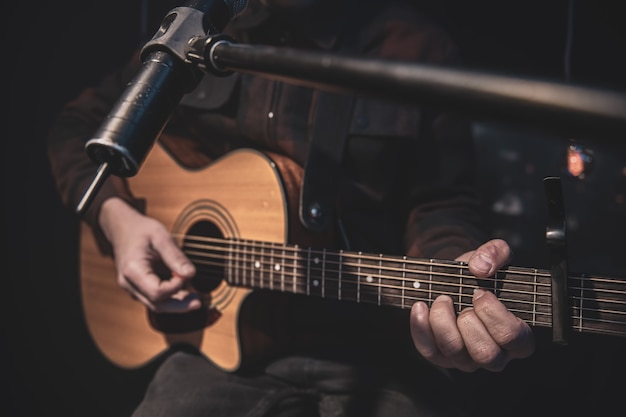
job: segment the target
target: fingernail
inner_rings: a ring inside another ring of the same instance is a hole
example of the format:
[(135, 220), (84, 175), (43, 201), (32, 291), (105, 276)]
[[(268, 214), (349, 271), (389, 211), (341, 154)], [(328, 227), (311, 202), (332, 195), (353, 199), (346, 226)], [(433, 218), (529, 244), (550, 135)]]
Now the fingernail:
[(478, 271), (482, 273), (487, 273), (491, 270), (493, 263), (492, 265), (491, 259), (486, 256), (482, 254), (478, 254), (478, 255), (473, 258), (475, 259), (472, 259), (472, 266)]
[(191, 264), (187, 263), (186, 263), (181, 266), (181, 272), (183, 275), (187, 275), (193, 273), (193, 267)]
[(416, 310), (417, 316), (419, 319), (423, 318), (426, 312), (426, 308), (423, 302), (417, 302), (416, 305)]

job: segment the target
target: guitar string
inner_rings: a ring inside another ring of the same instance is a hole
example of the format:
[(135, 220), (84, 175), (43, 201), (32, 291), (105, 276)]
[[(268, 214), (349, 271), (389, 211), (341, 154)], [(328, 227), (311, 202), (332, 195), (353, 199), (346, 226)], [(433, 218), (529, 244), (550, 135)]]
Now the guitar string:
[[(623, 319), (612, 320), (607, 318), (597, 318), (589, 315), (591, 312), (611, 314), (625, 314), (622, 312), (614, 312), (610, 310), (602, 309), (595, 309), (583, 308), (582, 312), (587, 312), (584, 316), (574, 313), (570, 315), (570, 319), (573, 324), (572, 328), (581, 331), (587, 330), (593, 332), (599, 332), (599, 328), (592, 325), (612, 325), (620, 328), (626, 325)], [(545, 311), (535, 309), (532, 313), (526, 310), (519, 309), (509, 306), (507, 310), (520, 315), (531, 314), (531, 318), (525, 320), (534, 325), (550, 325), (552, 316), (550, 304), (541, 304)], [(432, 297), (425, 298), (417, 297), (404, 297), (403, 302), (391, 302), (387, 301), (394, 298), (386, 295), (383, 299), (387, 300), (384, 304), (403, 308), (411, 308), (407, 301), (411, 303), (420, 300), (430, 303), (433, 301)], [(610, 329), (603, 328), (602, 333), (609, 334), (626, 335), (626, 327), (622, 330)], [(375, 304), (378, 302), (363, 298), (360, 300), (353, 297), (344, 297), (343, 300), (354, 302), (362, 302), (371, 304)], [(470, 307), (471, 303), (457, 300), (456, 304), (459, 308)], [(297, 294), (306, 294), (306, 292), (302, 291), (289, 291)], [(459, 293), (447, 293), (449, 296), (456, 297)], [(526, 304), (535, 305), (540, 304), (535, 302), (525, 302)], [(321, 298), (330, 298), (328, 293)], [(513, 300), (513, 303), (522, 303), (518, 300)], [(215, 265), (223, 266), (223, 264), (216, 263)], [(469, 295), (462, 298), (468, 299)], [(297, 284), (301, 287), (305, 284)], [(236, 286), (243, 284), (232, 284)]]
[[(438, 276), (450, 276), (460, 278), (472, 278), (471, 276), (467, 276), (462, 273), (460, 275), (445, 273), (439, 273), (435, 271), (429, 271), (429, 275)], [(520, 285), (531, 285), (539, 287), (544, 286), (549, 287), (549, 284), (544, 284), (537, 282), (532, 283), (515, 281), (507, 279), (507, 283), (516, 283)], [(292, 261), (298, 260), (292, 257), (278, 256), (276, 257), (279, 262), (274, 262), (279, 265), (281, 261), (284, 263), (285, 259)], [(369, 268), (389, 271), (395, 270), (386, 266), (384, 267), (376, 265)], [(612, 293), (617, 294), (622, 294), (616, 290), (606, 290), (605, 288), (604, 292), (608, 294)], [(389, 280), (400, 279), (396, 277), (377, 276)], [(584, 292), (587, 290), (583, 287), (579, 287), (571, 286), (572, 289), (577, 289)], [(424, 272), (409, 270), (408, 273), (419, 274), (425, 274)], [(482, 282), (494, 281), (498, 281), (497, 277), (494, 279), (483, 279)], [(537, 276), (537, 273), (527, 272), (527, 275)], [(449, 264), (441, 264), (442, 267), (450, 268)], [(397, 271), (406, 272), (406, 268), (402, 269), (395, 269)], [(600, 288), (595, 288), (594, 291), (596, 293), (600, 292)], [(588, 282), (590, 280), (598, 281), (599, 280), (587, 277)], [(237, 253), (239, 251), (230, 249), (229, 252), (233, 252)], [(467, 269), (467, 266), (459, 265), (459, 267)], [(343, 257), (349, 258), (349, 254), (347, 255), (342, 254)], [(608, 302), (615, 302), (615, 300), (605, 300)], [(223, 250), (224, 248), (220, 246), (219, 250)], [(583, 277), (578, 278), (581, 280), (586, 279)], [(350, 266), (347, 262), (344, 266)], [(511, 274), (510, 272), (502, 271), (502, 272)], [(584, 300), (585, 296), (580, 298)], [(369, 274), (373, 276), (377, 274)], [(284, 248), (283, 251), (287, 252)], [(334, 262), (330, 262), (331, 265)], [(332, 272), (334, 271), (330, 270), (328, 271)], [(443, 285), (446, 283), (440, 283)], [(497, 286), (495, 290), (498, 290)]]
[[(360, 266), (361, 270), (371, 271), (368, 275), (362, 272), (357, 275), (383, 279), (387, 281), (413, 282), (419, 280), (403, 277), (380, 274), (372, 271), (382, 271), (393, 273), (402, 273), (414, 275), (426, 275), (440, 277), (445, 277), (475, 279), (472, 275), (458, 274), (435, 271), (408, 270), (401, 268), (379, 265), (368, 265), (345, 261), (343, 259), (359, 259), (358, 256), (342, 255), (342, 262), (338, 262), (326, 260), (324, 264), (326, 273), (339, 273), (339, 268), (333, 269), (327, 267), (340, 265), (344, 268), (341, 272), (346, 272), (345, 267), (351, 267), (356, 268)], [(276, 265), (287, 265), (287, 267), (280, 266), (279, 270), (286, 269), (293, 271), (293, 263), (297, 260), (298, 270), (307, 269), (301, 264), (308, 259), (295, 256), (278, 255), (274, 252), (272, 262), (265, 260), (269, 255), (259, 255), (258, 259), (251, 259), (247, 261), (258, 263), (258, 266), (241, 269), (248, 271), (263, 269), (276, 269)], [(211, 248), (211, 254), (187, 249), (186, 254), (193, 256), (220, 261), (225, 261), (237, 259), (237, 255), (253, 256), (245, 251), (233, 250), (221, 248)], [(549, 283), (531, 283), (512, 280), (508, 283), (516, 283), (520, 285), (535, 286), (549, 288)], [(442, 267), (469, 270), (466, 266), (460, 265), (456, 267), (442, 264), (432, 263), (427, 266)], [(491, 278), (478, 279), (485, 282), (497, 283), (499, 279)], [(321, 271), (322, 269), (314, 264), (310, 269), (314, 271)], [(457, 285), (451, 283), (439, 282), (439, 285)], [(215, 266), (222, 266), (224, 262), (215, 262)], [(198, 248), (191, 245), (185, 245), (184, 248), (191, 247)], [(223, 254), (217, 253), (221, 249)], [(234, 253), (235, 257), (231, 257)], [(349, 270), (352, 274), (356, 274)]]
[[(427, 297), (400, 295), (402, 290), (417, 293), (420, 289), (381, 284), (376, 284), (362, 281), (358, 284), (361, 286), (360, 293), (365, 296), (378, 296), (377, 288), (383, 288), (387, 290), (396, 290), (398, 294), (388, 292), (381, 295), (387, 300), (400, 299), (393, 305), (401, 305), (403, 301), (415, 301), (419, 300), (432, 302), (434, 298), (431, 294)], [(260, 283), (264, 282), (270, 289), (273, 283), (277, 287), (284, 283), (281, 278), (273, 277), (269, 279), (263, 276), (263, 270), (255, 268), (243, 268), (237, 265), (233, 268), (238, 272), (246, 271), (251, 273), (249, 281), (236, 278), (231, 280), (233, 285), (254, 286), (255, 274), (259, 274), (256, 280)], [(525, 304), (535, 306), (535, 315), (547, 314), (536, 307), (542, 307), (549, 311), (551, 306), (551, 302), (541, 302), (507, 298), (506, 295), (517, 294), (532, 295), (532, 293), (520, 291), (503, 289), (498, 292), (500, 300), (514, 304)], [(293, 279), (293, 284), (289, 286), (298, 288), (293, 293), (306, 294), (307, 284), (298, 280), (302, 275), (288, 272), (280, 276)], [(605, 309), (589, 308), (582, 308), (586, 313), (596, 312), (626, 315), (626, 311), (617, 311)], [(453, 298), (459, 298), (459, 293), (445, 290), (439, 288), (435, 291), (429, 291), (432, 293), (448, 295)], [(474, 290), (478, 286), (462, 284), (455, 286), (451, 284), (442, 284), (441, 286)], [(461, 301), (456, 302), (460, 306), (470, 306), (472, 303), (462, 301), (471, 297), (471, 293), (461, 293)], [(610, 303), (614, 300), (606, 300), (574, 297), (574, 299), (598, 303)], [(207, 266), (224, 266), (223, 263), (215, 262), (199, 261)], [(339, 278), (323, 277), (326, 282), (340, 283)], [(511, 308), (512, 311), (528, 313), (528, 311)], [(354, 281), (347, 284), (358, 285)], [(326, 292), (334, 295), (334, 290)], [(585, 317), (585, 319), (592, 319), (592, 317)], [(265, 274), (270, 275), (267, 269)], [(346, 300), (351, 297), (342, 297)], [(545, 297), (550, 297), (546, 292)], [(579, 318), (575, 313), (574, 318)]]
[[(471, 274), (466, 276), (464, 272), (469, 272), (469, 268), (466, 263), (455, 261), (429, 260), (428, 261), (416, 259), (390, 256), (382, 259), (374, 255), (352, 252), (343, 252), (331, 253), (323, 250), (311, 249), (310, 253), (321, 256), (342, 258), (342, 266), (357, 266), (343, 261), (358, 259), (362, 261), (374, 261), (376, 265), (359, 265), (372, 269), (379, 269), (381, 260), (387, 264), (392, 263), (398, 263), (403, 264), (403, 268), (396, 268), (386, 265), (383, 270), (400, 273), (405, 272), (419, 274), (425, 274), (444, 277), (467, 278), (472, 278)], [(221, 246), (202, 245), (185, 242), (185, 247), (193, 247), (209, 251), (220, 251), (237, 254), (248, 253), (245, 248), (268, 250), (273, 251), (276, 258), (275, 247), (266, 247), (266, 245), (274, 246), (280, 250), (289, 252), (289, 256), (277, 256), (279, 260), (291, 262), (302, 259), (301, 256), (291, 257), (292, 253), (297, 255), (305, 253), (305, 249), (297, 246), (282, 246), (272, 243), (259, 243), (254, 241), (236, 240), (221, 240), (201, 237), (195, 240), (212, 240), (217, 243), (225, 244)], [(496, 272), (500, 274), (537, 277), (545, 282), (530, 282), (525, 281), (518, 281), (507, 278), (507, 282), (514, 284), (525, 285), (550, 286), (550, 272), (531, 268), (510, 267)], [(592, 282), (596, 284), (604, 283), (626, 287), (626, 280), (605, 277), (573, 276), (568, 277), (573, 280)], [(444, 272), (430, 271), (431, 267), (438, 267), (450, 269), (461, 269), (461, 274), (453, 274)], [(428, 272), (416, 270), (406, 270), (406, 266), (423, 266), (429, 268)], [(622, 291), (607, 289), (606, 291), (622, 295)], [(324, 262), (328, 265), (335, 265), (339, 263), (331, 260)], [(574, 289), (585, 290), (584, 286), (578, 287), (570, 286)], [(499, 280), (491, 278), (486, 278), (482, 281)], [(400, 279), (396, 277), (386, 276), (387, 279)], [(245, 246), (242, 250), (238, 246)]]
[[(378, 262), (381, 255), (368, 254), (360, 252), (350, 252), (346, 251), (334, 252), (323, 249), (307, 248), (296, 245), (289, 245), (272, 242), (261, 242), (250, 240), (232, 238), (230, 239), (174, 234), (175, 237), (188, 239), (191, 238), (196, 241), (203, 242), (201, 241), (217, 243), (222, 245), (215, 247), (206, 245), (198, 245), (199, 248), (217, 249), (222, 250), (226, 247), (231, 247), (235, 245), (242, 246), (244, 251), (248, 248), (254, 249), (259, 248), (273, 251), (277, 249), (283, 251), (290, 251), (293, 253), (302, 253), (303, 250), (310, 249), (310, 253), (322, 256), (339, 256), (346, 257), (353, 256), (365, 260), (372, 260)], [(384, 260), (388, 262), (392, 261), (415, 265), (450, 267), (463, 267), (467, 269), (467, 264), (459, 261), (451, 261), (428, 259), (430, 260), (423, 260), (398, 256), (385, 256)], [(550, 275), (549, 271), (532, 268), (514, 267), (508, 267), (508, 269), (497, 272), (508, 273), (516, 269), (518, 274), (537, 275), (549, 277)], [(609, 282), (626, 283), (626, 278), (597, 277), (591, 277), (583, 275), (577, 276), (569, 276), (572, 278), (584, 280), (603, 281)], [(188, 247), (194, 245), (186, 241), (185, 243)]]
[[(227, 249), (226, 252), (230, 253), (234, 252), (237, 254), (248, 254), (245, 250), (233, 249), (231, 244), (230, 248), (226, 248), (222, 246), (218, 247), (212, 246), (211, 248), (223, 251)], [(583, 308), (579, 308), (580, 314), (584, 311), (589, 312), (593, 311), (600, 312), (618, 314), (626, 314), (622, 311), (615, 311), (603, 309), (588, 309)], [(574, 297), (574, 299), (578, 299), (581, 303), (587, 300), (597, 303), (601, 302), (614, 303), (619, 303), (619, 301), (613, 300), (607, 300), (591, 299), (584, 297)], [(263, 265), (278, 265), (282, 259), (284, 265), (284, 259), (294, 260), (294, 257), (287, 257), (273, 253), (273, 254), (277, 261), (271, 264), (264, 261)], [(281, 278), (268, 282), (269, 286), (277, 282), (277, 287), (284, 284), (285, 271), (280, 271)], [(239, 271), (250, 272), (252, 277), (255, 272), (260, 272), (259, 269), (235, 267)], [(382, 285), (383, 288), (389, 288), (399, 290), (412, 290), (412, 288)], [(500, 294), (517, 292), (518, 293), (528, 294), (527, 292), (523, 292), (504, 289), (499, 289)], [(542, 306), (549, 310), (550, 308), (550, 303), (541, 303), (533, 302), (532, 305)], [(445, 293), (454, 298), (458, 298), (459, 294), (456, 292), (444, 292), (440, 291), (439, 293)], [(504, 302), (509, 301), (515, 303), (524, 303), (524, 300), (515, 300), (505, 299), (500, 297)], [(299, 275), (291, 272), (287, 272), (287, 278), (291, 277), (295, 280)], [(574, 314), (572, 318), (579, 320), (583, 320), (583, 316)], [(294, 247), (292, 252), (302, 252), (301, 248)], [(280, 252), (285, 252), (292, 249), (280, 247)], [(373, 269), (380, 269), (381, 271), (387, 269), (377, 266), (370, 267)], [(325, 280), (339, 282), (339, 280), (328, 277)], [(456, 303), (463, 307), (464, 304), (461, 299)], [(457, 277), (466, 278), (473, 278), (470, 276), (460, 275)], [(214, 266), (223, 266), (223, 263), (214, 263)], [(476, 286), (463, 285), (466, 288), (475, 288)], [(469, 294), (461, 294), (460, 297), (469, 297)], [(432, 301), (431, 297), (423, 299), (428, 302)], [(388, 298), (393, 295), (388, 294), (384, 294), (385, 298)], [(535, 314), (546, 314), (539, 311), (535, 311)], [(585, 320), (594, 320), (590, 317), (584, 317)], [(524, 285), (528, 285), (535, 286), (535, 284), (524, 283)], [(438, 285), (452, 285), (450, 284), (442, 283)], [(441, 266), (450, 267), (447, 263)], [(363, 283), (360, 285), (366, 286), (369, 284)], [(415, 273), (420, 273), (420, 271), (411, 271)], [(447, 276), (455, 276), (450, 274), (444, 274)], [(239, 260), (239, 262), (245, 262), (245, 258), (244, 260)], [(384, 276), (378, 275), (376, 276), (380, 278)], [(294, 285), (302, 285), (300, 284), (296, 284), (294, 280)], [(325, 252), (318, 252), (321, 255)], [(343, 253), (336, 256), (345, 255)], [(382, 287), (381, 285), (377, 285), (376, 287)], [(225, 259), (224, 257), (220, 257), (220, 259)], [(333, 270), (328, 270), (329, 272), (333, 272)], [(244, 242), (237, 240), (239, 243)], [(392, 280), (397, 278), (391, 277)], [(433, 271), (433, 275), (437, 275)], [(580, 289), (584, 291), (584, 287)], [(542, 294), (548, 296), (550, 294)], [(293, 268), (287, 268), (291, 270)], [(384, 278), (387, 280), (390, 278)], [(241, 283), (245, 285), (245, 282)]]
[[(361, 267), (361, 273), (357, 272), (358, 263), (341, 263), (342, 269), (334, 269), (326, 267), (323, 272), (321, 268), (313, 267), (305, 274), (305, 266), (294, 267), (292, 263), (275, 271), (280, 273), (286, 278), (297, 279), (312, 273), (320, 273), (325, 272), (323, 279), (327, 282), (336, 283), (345, 282), (349, 284), (353, 282), (344, 278), (340, 280), (339, 274), (355, 277), (366, 277), (373, 281), (363, 281), (361, 285), (372, 285), (374, 278), (380, 282), (374, 286), (392, 290), (417, 290), (421, 288), (407, 287), (406, 283), (420, 284), (429, 279), (422, 279), (407, 277), (397, 277), (381, 274), (386, 271), (403, 272), (410, 275), (436, 277), (454, 277), (483, 283), (482, 287), (486, 287), (491, 289), (495, 286), (495, 292), (499, 294), (521, 294), (550, 297), (551, 283), (532, 283), (513, 280), (508, 278), (504, 281), (498, 278), (491, 278), (479, 279), (469, 275), (419, 271), (406, 271), (397, 268), (381, 267), (374, 266), (370, 267)], [(280, 256), (273, 263), (250, 259), (248, 260), (235, 258), (235, 262), (245, 262), (249, 263), (258, 262), (258, 265), (242, 266), (237, 266), (236, 270), (244, 273), (248, 272), (252, 274), (271, 269), (286, 259), (292, 261), (298, 258), (288, 258)], [(619, 300), (597, 298), (599, 294), (611, 295), (620, 293), (613, 290), (600, 290), (574, 286), (569, 288), (579, 294), (581, 290), (585, 294), (592, 292), (597, 296), (593, 298), (578, 295), (574, 295), (573, 299), (583, 301), (590, 301), (610, 303), (619, 303)], [(439, 289), (438, 293), (445, 293), (452, 296), (459, 295), (455, 292), (446, 292), (440, 287), (450, 287), (454, 289), (463, 288), (475, 289), (479, 285), (448, 282), (434, 282), (430, 279), (429, 283), (434, 283)], [(542, 292), (535, 290), (531, 292), (508, 287), (514, 284), (523, 287), (535, 288), (545, 290)], [(209, 259), (215, 259), (219, 261), (211, 264), (214, 266), (222, 266), (227, 257), (223, 256), (218, 257), (214, 255)], [(202, 254), (188, 252), (191, 256), (195, 255), (207, 258)], [(281, 283), (280, 278), (274, 277), (273, 282)], [(363, 273), (368, 269), (381, 272)], [(244, 278), (235, 280), (245, 284)], [(498, 282), (507, 286), (497, 286)], [(488, 283), (492, 283), (492, 286), (484, 286)], [(325, 262), (327, 266), (333, 262)], [(551, 303), (542, 303), (546, 306)], [(515, 303), (515, 300), (508, 300)]]

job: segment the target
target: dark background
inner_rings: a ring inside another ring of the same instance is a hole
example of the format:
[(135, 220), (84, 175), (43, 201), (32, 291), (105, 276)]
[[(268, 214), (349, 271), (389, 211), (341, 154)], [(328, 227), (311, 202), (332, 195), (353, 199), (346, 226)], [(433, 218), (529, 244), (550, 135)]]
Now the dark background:
[[(90, 339), (82, 316), (77, 269), (77, 220), (71, 212), (60, 205), (50, 175), (43, 141), (50, 122), (62, 104), (76, 95), (79, 90), (125, 60), (136, 46), (153, 34), (161, 18), (176, 2), (112, 0), (101, 2), (35, 0), (3, 7), (2, 57), (6, 130), (3, 140), (3, 259), (6, 266), (2, 288), (1, 366), (3, 415), (20, 416), (60, 415), (127, 416), (138, 401), (155, 366), (130, 371), (116, 368), (102, 358)], [(513, 265), (547, 267), (547, 253), (543, 237), (546, 213), (541, 179), (548, 175), (563, 176), (564, 194), (568, 211), (569, 243), (572, 270), (625, 276), (626, 224), (626, 160), (623, 142), (608, 144), (590, 137), (594, 163), (584, 181), (568, 177), (564, 171), (565, 151), (572, 138), (492, 124), (479, 124), (476, 129), (482, 181), (489, 205), (490, 222), (494, 235), (507, 238), (516, 251)], [(574, 2), (571, 60), (565, 65), (569, 1), (520, 1), (423, 1), (423, 6), (447, 27), (459, 44), (468, 67), (588, 84), (626, 91), (626, 16), (617, 6), (618, 2)], [(559, 392), (568, 402), (578, 400), (575, 389), (607, 389), (602, 398), (617, 396), (625, 389), (624, 382), (606, 388), (606, 373), (598, 373), (596, 365), (608, 365), (623, 382), (624, 359), (612, 367), (611, 358), (624, 355), (623, 343), (591, 338), (581, 349), (561, 350), (548, 346), (527, 363), (527, 370), (536, 370), (551, 359), (560, 378), (533, 381), (521, 380), (514, 388), (525, 392), (531, 405), (517, 409), (532, 410), (534, 391), (546, 397)], [(603, 360), (589, 359), (594, 348), (608, 350)], [(486, 375), (485, 388), (497, 385), (497, 378)], [(511, 370), (525, 375), (520, 367)]]

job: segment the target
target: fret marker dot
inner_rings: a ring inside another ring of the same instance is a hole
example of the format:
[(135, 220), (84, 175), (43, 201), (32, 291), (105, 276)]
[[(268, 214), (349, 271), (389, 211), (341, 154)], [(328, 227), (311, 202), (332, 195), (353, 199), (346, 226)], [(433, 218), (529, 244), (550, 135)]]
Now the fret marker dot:
[(280, 269), (280, 264), (275, 264), (274, 269), (277, 271), (281, 270)]
[(260, 263), (259, 261), (255, 261), (254, 264), (255, 268), (260, 268)]
[(421, 286), (419, 281), (414, 281), (413, 283), (413, 287), (417, 289), (421, 288), (419, 287)]
[(319, 264), (320, 260), (317, 256), (315, 259), (314, 257), (314, 262), (315, 264)]
[(368, 283), (372, 283), (374, 280), (372, 276), (370, 275), (369, 274), (366, 278), (366, 280)]
[(318, 287), (319, 285), (319, 281), (317, 280), (313, 280), (313, 285), (314, 287)]

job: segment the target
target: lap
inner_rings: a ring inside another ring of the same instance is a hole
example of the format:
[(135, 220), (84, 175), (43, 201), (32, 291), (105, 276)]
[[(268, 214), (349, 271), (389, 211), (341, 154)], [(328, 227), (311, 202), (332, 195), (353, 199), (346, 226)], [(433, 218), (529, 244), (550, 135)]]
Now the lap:
[(144, 399), (132, 417), (174, 416), (178, 417), (215, 416), (243, 417), (332, 416), (395, 416), (400, 417), (447, 416), (460, 415), (450, 406), (450, 402), (437, 398), (447, 393), (444, 378), (433, 384), (433, 375), (417, 375), (414, 381), (407, 381), (396, 377), (393, 373), (331, 361), (295, 356), (281, 359), (269, 364), (265, 371), (248, 375), (224, 372), (214, 366), (200, 354), (179, 350), (167, 357), (157, 371), (146, 392)]

